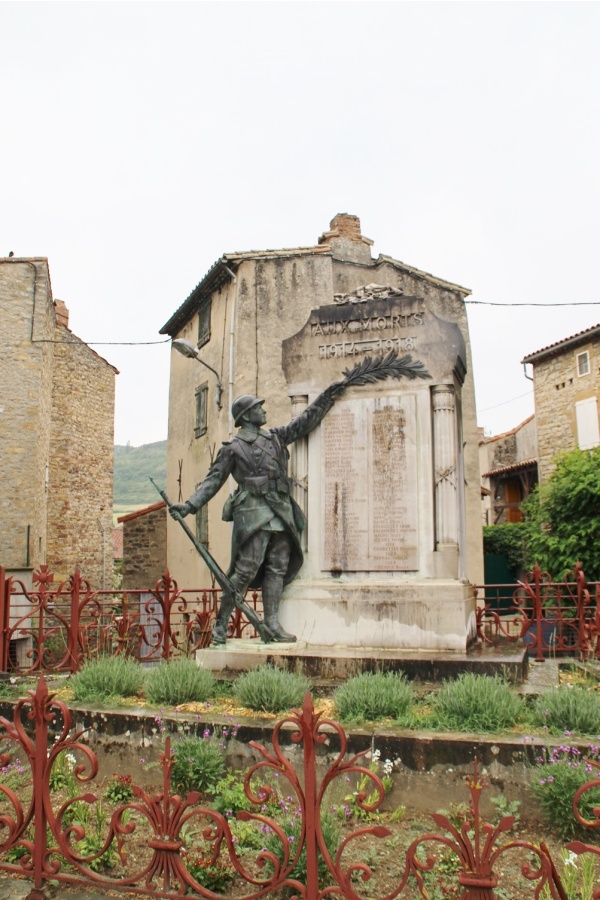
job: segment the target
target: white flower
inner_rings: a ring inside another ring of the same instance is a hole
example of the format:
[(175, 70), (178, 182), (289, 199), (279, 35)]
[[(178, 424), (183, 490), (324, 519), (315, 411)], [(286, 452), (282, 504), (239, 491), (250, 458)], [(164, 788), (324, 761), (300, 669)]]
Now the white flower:
[(576, 853), (570, 851), (565, 855), (564, 862), (565, 867), (570, 866), (577, 868), (577, 862), (578, 858)]

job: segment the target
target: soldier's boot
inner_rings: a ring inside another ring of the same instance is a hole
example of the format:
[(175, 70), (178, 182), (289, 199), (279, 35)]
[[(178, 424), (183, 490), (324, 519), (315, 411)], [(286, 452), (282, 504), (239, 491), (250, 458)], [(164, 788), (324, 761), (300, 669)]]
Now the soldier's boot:
[(278, 621), (278, 617), (279, 601), (283, 587), (283, 578), (269, 573), (265, 575), (262, 587), (262, 597), (265, 623), (273, 635), (273, 641), (278, 642), (295, 642), (297, 639), (295, 635), (286, 632)]
[(229, 619), (235, 605), (234, 600), (225, 593), (222, 597), (218, 613), (212, 631), (212, 642), (215, 644), (226, 644)]

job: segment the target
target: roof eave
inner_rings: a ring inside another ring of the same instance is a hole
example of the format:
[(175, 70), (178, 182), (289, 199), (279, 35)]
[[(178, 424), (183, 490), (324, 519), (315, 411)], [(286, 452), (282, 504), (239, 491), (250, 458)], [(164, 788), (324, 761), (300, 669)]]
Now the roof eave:
[(573, 347), (586, 343), (593, 337), (600, 334), (600, 325), (596, 325), (591, 328), (570, 337), (526, 356), (521, 360), (522, 364), (538, 362), (546, 358), (553, 356)]
[(487, 478), (503, 474), (507, 474), (531, 468), (537, 467), (538, 463), (537, 459), (531, 459), (516, 463), (483, 473), (481, 477)]
[(231, 270), (236, 264), (225, 255), (215, 263), (186, 299), (159, 331), (160, 334), (165, 334), (174, 337), (188, 320), (195, 311), (200, 300), (211, 293), (224, 282), (231, 277)]
[(383, 262), (388, 263), (415, 277), (426, 281), (437, 286), (451, 291), (460, 293), (464, 297), (469, 296), (472, 292), (470, 289), (454, 283), (449, 282), (435, 276), (430, 273), (418, 269), (386, 255), (380, 254), (377, 259), (376, 264)]

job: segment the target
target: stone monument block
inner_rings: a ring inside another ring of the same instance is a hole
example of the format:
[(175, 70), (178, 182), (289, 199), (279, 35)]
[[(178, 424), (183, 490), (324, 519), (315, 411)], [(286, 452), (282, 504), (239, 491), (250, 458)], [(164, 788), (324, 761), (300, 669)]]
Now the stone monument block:
[(405, 296), (399, 289), (370, 285), (349, 295), (336, 296), (336, 303), (313, 310), (301, 331), (283, 343), (283, 367), (294, 412), (299, 412), (326, 387), (367, 356), (384, 356), (392, 350), (424, 365), (430, 378), (389, 379), (347, 389), (318, 429), (293, 448), (290, 473), (295, 485), (295, 496), (308, 518), (305, 563), (298, 577), (287, 587), (281, 607), (281, 621), (303, 641), (330, 646), (465, 650), (474, 630), (474, 593), (465, 580), (464, 480), (462, 456), (461, 390), (466, 370), (465, 343), (458, 325), (435, 314), (423, 298)]

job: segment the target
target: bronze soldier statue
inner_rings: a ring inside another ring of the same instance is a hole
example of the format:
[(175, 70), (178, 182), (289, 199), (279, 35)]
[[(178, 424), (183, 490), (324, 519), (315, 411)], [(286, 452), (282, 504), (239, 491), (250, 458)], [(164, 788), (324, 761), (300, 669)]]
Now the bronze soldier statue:
[[(248, 587), (262, 587), (264, 620), (276, 642), (296, 641), (296, 637), (283, 629), (278, 619), (279, 605), (283, 587), (295, 577), (304, 561), (299, 537), (306, 524), (303, 513), (291, 495), (291, 484), (287, 472), (289, 453), (286, 446), (310, 433), (322, 420), (346, 385), (346, 380), (331, 385), (300, 415), (287, 425), (265, 430), (266, 416), (263, 400), (251, 395), (243, 395), (235, 400), (231, 409), (233, 420), (239, 430), (232, 440), (224, 443), (204, 480), (185, 503), (171, 505), (170, 512), (173, 517), (195, 513), (213, 497), (231, 474), (237, 483), (236, 492), (226, 501), (222, 518), (233, 523), (231, 560), (228, 574), (236, 588), (243, 594)], [(214, 644), (225, 644), (228, 623), (235, 604), (233, 597), (224, 592), (212, 635)]]

